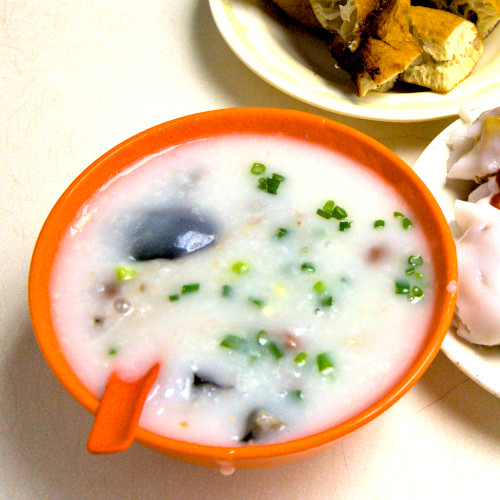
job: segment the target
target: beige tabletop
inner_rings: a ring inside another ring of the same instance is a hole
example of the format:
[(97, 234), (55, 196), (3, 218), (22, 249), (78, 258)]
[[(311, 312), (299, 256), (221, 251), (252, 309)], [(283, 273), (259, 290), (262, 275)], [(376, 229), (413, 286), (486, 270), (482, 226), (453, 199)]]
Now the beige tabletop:
[(500, 401), (470, 380), (441, 353), (413, 389), (384, 414), (334, 448), (293, 464), (264, 469), (240, 470), (228, 478), (214, 470), (181, 463), (134, 444), (127, 452), (112, 456), (91, 456), (84, 447), (93, 419), (57, 382), (38, 349), (30, 323), (27, 301), (27, 278), (30, 258), (38, 232), (52, 205), (71, 181), (96, 158), (121, 141), (146, 128), (183, 115), (220, 108), (250, 106), (289, 108), (314, 113), (345, 123), (377, 139), (412, 165), (431, 140), (455, 118), (408, 124), (376, 122), (344, 117), (316, 109), (280, 92), (247, 69), (229, 49), (216, 29), (206, 0), (106, 0), (3, 0), (0, 4), (1, 117), (0, 214), (2, 264), (0, 275), (0, 499), (229, 498), (254, 499), (482, 499), (497, 498), (500, 472)]

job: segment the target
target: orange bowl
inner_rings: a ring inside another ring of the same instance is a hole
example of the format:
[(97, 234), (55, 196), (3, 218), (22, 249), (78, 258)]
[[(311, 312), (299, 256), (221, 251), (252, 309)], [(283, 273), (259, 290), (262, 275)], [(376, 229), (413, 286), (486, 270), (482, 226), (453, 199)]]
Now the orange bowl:
[(456, 295), (449, 283), (457, 279), (457, 270), (455, 245), (446, 221), (438, 205), (427, 188), (414, 172), (397, 156), (378, 142), (351, 128), (315, 115), (289, 110), (258, 108), (237, 108), (205, 112), (185, 117), (161, 124), (138, 134), (112, 149), (87, 168), (68, 188), (51, 211), (42, 229), (36, 244), (31, 264), (29, 280), (29, 300), (32, 323), (38, 343), (49, 365), (62, 384), (78, 402), (95, 415), (100, 402), (83, 384), (71, 369), (61, 350), (52, 322), (49, 282), (59, 243), (81, 206), (105, 183), (132, 164), (145, 157), (181, 143), (232, 133), (279, 134), (325, 147), (360, 162), (391, 186), (407, 201), (424, 233), (430, 248), (431, 259), (436, 281), (436, 291), (427, 339), (406, 374), (382, 398), (349, 420), (318, 433), (283, 443), (264, 445), (250, 445), (232, 448), (200, 445), (171, 439), (139, 428), (136, 435), (138, 442), (157, 451), (179, 459), (202, 465), (213, 466), (229, 471), (233, 468), (253, 467), (280, 464), (306, 456), (323, 449), (344, 438), (385, 411), (408, 391), (423, 374), (436, 355), (449, 327), (454, 309)]

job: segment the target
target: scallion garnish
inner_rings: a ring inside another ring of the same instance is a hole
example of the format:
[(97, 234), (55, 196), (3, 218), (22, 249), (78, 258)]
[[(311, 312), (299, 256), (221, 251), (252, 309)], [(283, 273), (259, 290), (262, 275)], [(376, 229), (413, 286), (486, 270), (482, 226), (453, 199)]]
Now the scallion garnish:
[(339, 222), (339, 230), (341, 231), (345, 231), (351, 227), (352, 222), (350, 221), (343, 221)]
[(334, 208), (335, 204), (333, 200), (328, 200), (323, 207), (323, 210), (331, 215)]
[(320, 294), (326, 292), (327, 289), (325, 284), (323, 282), (319, 281), (318, 282), (314, 284), (313, 288), (315, 292), (320, 293)]
[(412, 222), (409, 218), (405, 217), (404, 217), (401, 222), (403, 229), (405, 229), (405, 230), (409, 228), (414, 225), (413, 224)]
[(227, 285), (223, 285), (221, 293), (222, 297), (228, 298), (229, 297), (232, 295), (232, 290), (231, 286)]
[(133, 267), (127, 266), (123, 265), (125, 266), (118, 266), (116, 270), (116, 276), (118, 281), (126, 281), (130, 280), (136, 275), (136, 271)]
[(347, 212), (343, 208), (339, 206), (335, 206), (335, 207), (331, 213), (334, 218), (338, 220), (342, 220), (346, 218), (347, 216)]
[(220, 344), (221, 346), (226, 348), (235, 350), (241, 347), (244, 343), (244, 339), (235, 335), (231, 334), (227, 334), (221, 342)]
[(423, 258), (419, 255), (411, 255), (408, 259), (408, 263), (413, 266), (421, 266), (423, 263)]
[(334, 365), (328, 353), (321, 353), (317, 355), (317, 364), (319, 372), (325, 375), (332, 373), (334, 369)]
[(108, 355), (113, 356), (117, 354), (118, 352), (116, 348), (112, 347), (108, 349)]
[(405, 273), (407, 276), (411, 275), (415, 273), (415, 268), (413, 267), (406, 269)]
[(332, 217), (331, 213), (330, 213), (326, 211), (321, 209), (317, 209), (316, 214), (326, 219), (330, 219)]
[(415, 277), (418, 279), (422, 279), (423, 277), (423, 273), (422, 273), (418, 272), (420, 273), (415, 273)]
[(190, 293), (196, 291), (198, 291), (200, 287), (200, 284), (198, 283), (194, 283), (190, 284), (187, 284), (182, 286), (182, 288), (181, 293), (184, 294)]
[(256, 339), (257, 343), (261, 346), (265, 346), (266, 345), (270, 342), (270, 338), (268, 332), (264, 330), (260, 330), (256, 335)]
[(249, 297), (248, 300), (251, 304), (255, 306), (260, 308), (264, 306), (264, 302), (263, 300), (251, 297)]
[(279, 174), (273, 173), (272, 175), (272, 179), (277, 180), (280, 182), (283, 182), (285, 179), (285, 177)]
[(177, 301), (181, 298), (180, 297), (178, 294), (174, 294), (169, 296), (169, 300), (170, 302)]
[(307, 262), (303, 262), (305, 263), (302, 263), (301, 268), (303, 272), (311, 272), (309, 273), (315, 272), (315, 268), (313, 264)]
[(385, 225), (385, 221), (383, 220), (376, 220), (374, 223), (374, 228), (378, 228), (386, 226)]
[(394, 212), (394, 217), (404, 217), (404, 214), (400, 212)]
[(267, 188), (268, 180), (265, 178), (260, 178), (258, 182), (258, 185), (259, 189), (266, 190), (267, 190)]
[(303, 394), (301, 390), (293, 390), (289, 392), (290, 396), (295, 400), (300, 401), (303, 399)]
[(303, 366), (306, 362), (308, 357), (306, 353), (302, 352), (301, 352), (294, 358), (294, 362), (299, 366)]
[(251, 169), (251, 173), (256, 175), (261, 174), (265, 171), (265, 167), (263, 164), (255, 162), (252, 166)]
[(410, 290), (410, 286), (408, 282), (396, 281), (395, 284), (395, 293), (398, 294), (409, 294)]
[(276, 238), (280, 239), (287, 235), (289, 232), (290, 231), (284, 228), (279, 228), (276, 234)]
[(412, 296), (417, 297), (419, 298), (423, 296), (424, 294), (423, 290), (420, 288), (415, 286), (415, 287), (412, 288)]
[(249, 267), (246, 263), (242, 262), (237, 262), (232, 265), (232, 271), (237, 274), (244, 274), (248, 272), (249, 271)]
[(269, 349), (273, 356), (277, 359), (279, 359), (283, 357), (283, 351), (279, 348), (275, 342), (270, 342), (269, 345)]
[(330, 296), (323, 298), (321, 301), (321, 305), (323, 306), (332, 307), (334, 302), (334, 300), (332, 296)]

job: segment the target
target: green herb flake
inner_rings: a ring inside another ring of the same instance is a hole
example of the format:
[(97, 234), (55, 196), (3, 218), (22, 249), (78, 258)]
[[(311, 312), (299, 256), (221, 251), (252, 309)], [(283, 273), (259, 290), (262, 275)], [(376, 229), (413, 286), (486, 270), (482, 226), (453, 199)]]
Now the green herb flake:
[(279, 228), (276, 234), (276, 238), (279, 239), (283, 238), (284, 236), (288, 235), (289, 232), (290, 231), (284, 228)]
[(285, 179), (285, 177), (279, 174), (273, 173), (272, 175), (272, 179), (274, 180), (278, 180), (279, 182), (283, 182)]
[(422, 289), (416, 286), (412, 288), (412, 296), (420, 298), (423, 297), (424, 293)]
[(269, 345), (269, 350), (271, 353), (275, 358), (275, 359), (279, 359), (283, 357), (284, 356), (283, 351), (279, 348), (275, 342), (270, 342)]
[(180, 298), (181, 297), (177, 294), (173, 294), (175, 295), (171, 295), (168, 297), (170, 302), (178, 301)]
[(222, 297), (227, 298), (231, 297), (233, 292), (231, 286), (230, 286), (226, 284), (222, 286), (222, 289), (221, 293)]
[(423, 274), (423, 273), (418, 272), (420, 273), (415, 273), (415, 277), (418, 279), (422, 279), (424, 275)]
[(321, 301), (321, 305), (324, 306), (328, 307), (332, 307), (334, 303), (334, 300), (332, 296), (330, 296), (323, 298)]
[(297, 389), (298, 390), (293, 390), (289, 392), (289, 396), (294, 400), (299, 401), (303, 400), (303, 396), (304, 398), (302, 391)]
[(413, 266), (421, 266), (423, 263), (423, 258), (419, 255), (411, 255), (408, 259), (408, 263)]
[(337, 206), (333, 209), (332, 214), (332, 215), (335, 219), (340, 220), (342, 220), (346, 218), (347, 217), (347, 213), (346, 210), (339, 206)]
[(326, 292), (327, 289), (325, 284), (323, 282), (319, 281), (318, 282), (314, 284), (313, 288), (315, 292), (322, 294), (322, 293)]
[(182, 288), (181, 293), (184, 294), (191, 293), (199, 290), (200, 286), (200, 284), (198, 283), (193, 283), (191, 284), (187, 284), (182, 286)]
[(236, 350), (242, 347), (244, 343), (244, 339), (235, 335), (231, 334), (229, 334), (224, 337), (225, 338), (221, 341), (220, 346), (233, 350)]
[(256, 339), (257, 343), (261, 346), (265, 346), (270, 342), (270, 338), (268, 332), (264, 330), (260, 330), (256, 335)]
[(415, 268), (413, 267), (406, 269), (405, 273), (407, 276), (411, 275), (415, 273)]
[(248, 273), (249, 269), (249, 267), (246, 263), (242, 262), (237, 262), (232, 265), (232, 271), (237, 274), (244, 274)]
[(385, 226), (385, 221), (383, 220), (376, 220), (374, 223), (374, 228), (380, 228)]
[(330, 219), (332, 217), (331, 213), (330, 213), (326, 211), (321, 209), (317, 209), (316, 214), (326, 219)]
[(302, 352), (301, 352), (294, 358), (294, 362), (299, 366), (304, 366), (306, 362), (308, 357), (306, 353)]
[(331, 215), (334, 208), (335, 204), (333, 200), (328, 200), (323, 207), (323, 211), (326, 212)]
[(118, 281), (128, 281), (132, 279), (136, 275), (136, 271), (133, 267), (127, 266), (118, 266), (116, 270), (116, 276)]
[(404, 217), (404, 214), (400, 212), (394, 212), (394, 214), (393, 214), (395, 218), (402, 217)]
[(408, 282), (396, 281), (395, 284), (395, 293), (398, 294), (409, 294), (410, 290), (410, 286)]
[(319, 354), (318, 354), (316, 359), (317, 361), (317, 365), (319, 372), (323, 374), (323, 375), (327, 375), (333, 372), (334, 368), (334, 365), (328, 353), (321, 353)]
[(401, 222), (403, 229), (409, 229), (413, 224), (411, 220), (409, 218), (405, 217), (404, 217)]
[(258, 185), (259, 189), (263, 190), (267, 190), (268, 180), (269, 179), (264, 178), (260, 178), (258, 182)]
[(303, 262), (301, 266), (301, 270), (304, 272), (311, 273), (315, 272), (315, 268), (313, 264), (307, 262)]
[(254, 162), (251, 168), (251, 173), (257, 175), (261, 174), (265, 171), (266, 167), (261, 163)]
[(254, 297), (249, 297), (248, 300), (251, 304), (259, 308), (261, 308), (264, 306), (265, 302), (261, 299), (253, 298)]
[(113, 356), (117, 355), (118, 351), (116, 348), (112, 347), (110, 349), (109, 347), (108, 354), (109, 356)]
[(339, 223), (339, 230), (344, 232), (345, 231), (350, 228), (351, 228), (352, 222), (350, 221), (342, 221), (340, 222)]
[(268, 193), (276, 195), (280, 184), (280, 180), (273, 178), (268, 178), (267, 181), (267, 191)]

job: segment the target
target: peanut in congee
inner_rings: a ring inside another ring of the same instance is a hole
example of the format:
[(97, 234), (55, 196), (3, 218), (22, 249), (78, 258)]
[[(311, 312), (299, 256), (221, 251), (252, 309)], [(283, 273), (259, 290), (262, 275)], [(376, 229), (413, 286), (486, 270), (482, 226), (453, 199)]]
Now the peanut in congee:
[(137, 378), (155, 361), (161, 362), (161, 371), (147, 399), (139, 426), (170, 438), (211, 445), (236, 446), (281, 442), (312, 434), (342, 422), (369, 407), (398, 382), (415, 359), (424, 342), (433, 305), (434, 279), (428, 244), (407, 203), (392, 188), (363, 165), (330, 150), (280, 136), (229, 135), (176, 146), (134, 164), (95, 193), (73, 221), (58, 250), (50, 288), (56, 332), (65, 355), (77, 375), (93, 394), (101, 398), (110, 373), (116, 370), (125, 378)]

